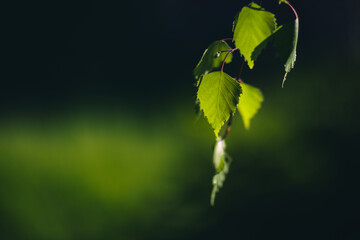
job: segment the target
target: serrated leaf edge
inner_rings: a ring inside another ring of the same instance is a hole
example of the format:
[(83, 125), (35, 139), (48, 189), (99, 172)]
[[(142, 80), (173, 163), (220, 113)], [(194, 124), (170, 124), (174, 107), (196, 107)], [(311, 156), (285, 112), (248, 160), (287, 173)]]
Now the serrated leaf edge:
[[(217, 138), (219, 137), (219, 133), (225, 122), (227, 122), (229, 120), (230, 116), (234, 116), (238, 106), (240, 97), (238, 98), (235, 98), (237, 102), (233, 111), (229, 115), (226, 119), (221, 122), (220, 123), (220, 127), (217, 129), (214, 128), (213, 124), (211, 124), (208, 117), (205, 113), (204, 108), (203, 110), (202, 105), (197, 92), (197, 98), (200, 102), (200, 110), (203, 112), (204, 116), (213, 129), (216, 137)], [(224, 72), (221, 72), (221, 76), (223, 76)], [(219, 82), (219, 86), (221, 81), (221, 79)], [(241, 89), (241, 85), (239, 83), (239, 85)], [(242, 92), (240, 92), (240, 96), (241, 96)], [(222, 91), (218, 91), (219, 93)], [(231, 93), (234, 97), (233, 93)], [(219, 105), (218, 103), (217, 108)], [(200, 85), (199, 86), (200, 88)]]
[[(247, 7), (252, 9), (259, 10), (267, 12), (271, 14), (274, 20), (274, 24), (275, 28), (274, 29), (269, 36), (257, 45), (252, 52), (251, 55), (252, 56), (256, 48), (264, 42), (269, 38), (276, 32), (277, 28), (277, 21), (276, 17), (274, 13), (270, 12), (263, 8), (259, 5), (253, 2), (252, 2), (246, 6), (242, 7), (244, 8)], [(232, 29), (232, 30), (235, 35), (235, 30), (238, 20), (240, 14), (242, 10), (236, 14), (235, 19), (233, 22)], [(256, 59), (252, 59), (252, 57), (250, 57), (250, 62), (246, 60), (246, 62), (249, 68), (252, 69), (254, 67)], [(245, 59), (245, 57), (242, 53), (240, 48), (239, 51), (242, 57)], [(235, 44), (235, 37), (233, 37), (233, 41)], [(256, 6), (254, 7), (253, 5), (255, 4)], [(257, 55), (259, 56), (261, 52)]]

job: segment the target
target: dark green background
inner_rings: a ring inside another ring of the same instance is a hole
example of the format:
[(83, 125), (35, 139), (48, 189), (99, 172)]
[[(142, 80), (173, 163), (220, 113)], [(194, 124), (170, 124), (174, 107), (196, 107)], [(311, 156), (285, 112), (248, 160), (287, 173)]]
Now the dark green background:
[[(0, 239), (261, 239), (360, 239), (359, 196), (359, 128), (360, 18), (360, 5), (358, 1), (291, 1), (301, 17), (297, 62), (282, 90), (283, 68), (269, 46), (258, 59), (252, 72), (246, 68), (242, 75), (244, 81), (262, 89), (265, 100), (249, 131), (244, 130), (238, 113), (227, 141), (228, 151), (234, 160), (223, 189), (218, 194), (215, 207), (210, 207), (211, 178), (214, 171), (212, 165), (212, 148), (215, 139), (210, 126), (202, 116), (197, 121), (193, 105), (195, 93), (192, 71), (204, 50), (213, 41), (231, 36), (232, 18), (249, 1), (159, 0), (155, 1), (56, 1), (16, 3), (4, 6), (5, 18), (2, 31), (4, 64), (0, 92)], [(279, 6), (276, 1), (255, 1), (277, 15), (279, 25), (293, 20), (292, 12), (284, 5)], [(236, 75), (241, 59), (235, 58), (233, 64), (225, 67), (230, 74)]]

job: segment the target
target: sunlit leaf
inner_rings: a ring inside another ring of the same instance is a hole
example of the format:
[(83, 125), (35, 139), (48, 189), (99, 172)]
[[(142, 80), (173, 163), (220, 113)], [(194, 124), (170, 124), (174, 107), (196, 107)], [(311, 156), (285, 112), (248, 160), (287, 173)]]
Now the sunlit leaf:
[[(231, 50), (231, 48), (225, 41), (219, 40), (221, 41), (216, 41), (209, 46), (204, 52), (202, 57), (193, 72), (196, 79), (200, 78), (203, 75), (205, 75), (215, 68), (219, 67), (222, 63), (227, 53), (226, 51)], [(232, 53), (230, 53), (226, 59), (225, 63), (230, 63), (232, 60)], [(199, 86), (199, 80), (198, 82), (197, 86), (198, 84)], [(225, 51), (226, 52), (221, 52), (221, 51)]]
[(213, 128), (217, 138), (219, 132), (225, 121), (227, 121), (231, 115), (233, 115), (236, 109), (239, 99), (241, 92), (241, 87), (239, 83), (230, 76), (223, 72), (218, 71), (204, 75), (198, 91), (197, 96), (200, 102), (200, 107), (203, 111), (209, 122)]
[[(234, 31), (234, 35), (233, 39), (237, 48), (239, 48), (240, 52), (244, 57), (250, 69), (252, 69), (254, 65), (254, 62), (259, 54), (253, 55), (253, 53), (256, 47), (271, 35), (276, 28), (276, 20), (275, 15), (265, 10), (258, 5), (254, 3), (250, 3), (249, 5), (244, 7), (238, 15), (233, 24)], [(262, 46), (265, 47), (266, 45)]]
[(245, 83), (241, 83), (242, 90), (242, 94), (238, 105), (238, 109), (242, 117), (245, 128), (248, 129), (250, 128), (250, 121), (255, 115), (261, 107), (261, 103), (263, 102), (263, 97), (261, 91), (257, 88)]

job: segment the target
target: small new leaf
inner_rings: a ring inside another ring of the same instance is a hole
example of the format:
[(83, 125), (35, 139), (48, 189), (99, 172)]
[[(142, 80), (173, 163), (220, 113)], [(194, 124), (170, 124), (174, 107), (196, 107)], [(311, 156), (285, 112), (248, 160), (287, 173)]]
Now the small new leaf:
[(214, 167), (217, 173), (221, 172), (224, 168), (225, 164), (225, 159), (226, 155), (225, 150), (226, 146), (225, 144), (225, 140), (221, 139), (218, 139), (217, 141), (214, 149), (213, 160)]
[(215, 136), (218, 137), (218, 134), (225, 121), (227, 121), (231, 115), (233, 115), (239, 102), (239, 98), (241, 93), (241, 87), (239, 83), (230, 76), (223, 72), (217, 71), (204, 75), (198, 91), (197, 96), (200, 102), (200, 107), (203, 111), (206, 118), (207, 117), (208, 121), (214, 129)]
[[(254, 65), (254, 62), (259, 54), (259, 53), (253, 55), (255, 48), (271, 35), (276, 28), (276, 20), (275, 15), (265, 10), (258, 5), (254, 3), (250, 3), (249, 5), (244, 7), (238, 15), (233, 24), (234, 34), (233, 39), (237, 48), (239, 48), (240, 52), (244, 57), (250, 69), (252, 69)], [(262, 48), (263, 48), (267, 45), (265, 43)]]
[[(220, 40), (221, 41), (216, 41), (209, 46), (204, 52), (202, 57), (193, 72), (196, 79), (200, 78), (203, 75), (205, 75), (215, 68), (219, 67), (222, 63), (227, 53), (226, 51), (230, 51), (231, 47), (224, 41)], [(230, 63), (232, 60), (232, 54), (229, 54), (227, 58), (226, 59), (225, 63)]]
[(227, 154), (225, 151), (226, 146), (225, 141), (226, 140), (221, 139), (217, 139), (217, 141), (214, 150), (213, 161), (216, 172), (216, 173), (213, 177), (213, 188), (212, 190), (210, 202), (212, 206), (214, 205), (215, 201), (216, 194), (223, 185), (224, 182), (227, 174), (229, 170), (231, 159)]
[(245, 128), (248, 129), (250, 128), (250, 121), (255, 115), (261, 107), (261, 104), (264, 100), (261, 92), (259, 89), (252, 86), (244, 83), (240, 83), (240, 84), (242, 88), (242, 93), (238, 106), (237, 105), (240, 114), (242, 117)]

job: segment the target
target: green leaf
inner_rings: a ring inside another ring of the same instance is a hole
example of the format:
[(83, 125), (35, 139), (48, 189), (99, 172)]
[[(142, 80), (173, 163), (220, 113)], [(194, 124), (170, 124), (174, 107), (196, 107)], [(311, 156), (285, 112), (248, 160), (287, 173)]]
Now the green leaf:
[(223, 185), (224, 182), (227, 174), (229, 170), (231, 159), (225, 151), (226, 146), (225, 141), (226, 140), (221, 139), (217, 139), (217, 141), (214, 150), (213, 161), (215, 169), (217, 173), (213, 176), (213, 187), (211, 195), (211, 199), (210, 201), (212, 206), (214, 205), (215, 201), (216, 194)]
[[(240, 52), (244, 57), (247, 62), (250, 69), (252, 69), (254, 65), (254, 62), (259, 54), (253, 55), (253, 52), (258, 45), (271, 35), (276, 28), (276, 20), (275, 15), (265, 10), (258, 5), (254, 3), (250, 3), (249, 5), (244, 7), (241, 11), (238, 16), (235, 20), (233, 24), (235, 27), (233, 40), (237, 48), (239, 48)], [(267, 46), (265, 44), (263, 47)]]
[(279, 4), (283, 3), (288, 4), (288, 1), (286, 0), (279, 0)]
[[(204, 52), (202, 57), (193, 72), (196, 79), (200, 78), (203, 75), (205, 75), (215, 68), (219, 67), (222, 63), (227, 53), (228, 52), (224, 52), (220, 53), (218, 52), (231, 50), (231, 48), (225, 41), (219, 40), (221, 41), (216, 41), (209, 46)], [(231, 52), (226, 59), (225, 63), (230, 63), (232, 60), (232, 54)], [(200, 83), (198, 82), (197, 86)]]
[(200, 106), (212, 127), (217, 138), (218, 137), (218, 133), (225, 121), (227, 121), (231, 115), (233, 115), (236, 109), (239, 99), (241, 92), (241, 87), (239, 83), (230, 76), (223, 72), (218, 71), (204, 75), (198, 91), (197, 96), (200, 102)]
[(293, 22), (283, 25), (278, 28), (274, 34), (274, 45), (277, 49), (278, 54), (285, 67), (285, 74), (283, 80), (282, 87), (286, 79), (287, 75), (291, 70), (294, 66), (296, 59), (296, 51), (298, 39), (299, 24), (299, 20), (297, 17)]
[(242, 93), (238, 106), (237, 106), (241, 116), (242, 116), (243, 122), (246, 129), (250, 129), (250, 121), (258, 111), (261, 107), (261, 103), (263, 102), (263, 97), (261, 92), (259, 89), (252, 86), (244, 83), (240, 83), (240, 84), (242, 88)]

